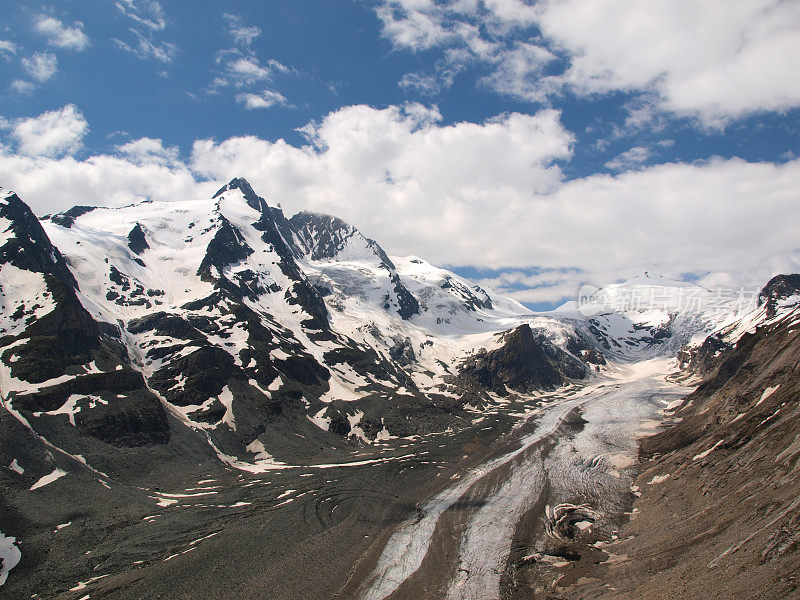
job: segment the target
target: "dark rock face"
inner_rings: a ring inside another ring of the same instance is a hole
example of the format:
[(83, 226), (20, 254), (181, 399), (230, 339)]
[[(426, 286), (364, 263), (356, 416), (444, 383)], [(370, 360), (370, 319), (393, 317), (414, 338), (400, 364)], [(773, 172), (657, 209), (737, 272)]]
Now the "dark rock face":
[[(114, 325), (96, 322), (82, 305), (76, 293), (77, 284), (62, 255), (51, 243), (35, 215), (15, 194), (0, 202), (0, 216), (10, 220), (14, 235), (0, 249), (0, 264), (10, 263), (20, 269), (43, 274), (46, 287), (54, 304), (52, 311), (31, 322), (17, 338), (26, 341), (4, 351), (0, 357), (10, 368), (12, 376), (26, 382), (41, 384), (68, 374), (73, 377), (65, 382), (42, 386), (37, 392), (25, 394), (13, 393), (10, 400), (15, 409), (20, 410), (30, 422), (37, 423), (36, 411), (52, 411), (64, 405), (71, 396), (92, 394), (104, 398), (106, 403), (82, 412), (76, 422), (79, 432), (114, 446), (142, 446), (167, 443), (170, 436), (167, 417), (158, 399), (147, 390), (142, 375), (130, 368), (127, 350), (120, 340), (120, 331)], [(84, 207), (76, 207), (64, 214), (63, 226), (70, 226), (76, 217), (89, 211)], [(86, 373), (89, 363), (103, 366), (101, 373)], [(125, 400), (116, 397), (125, 393)]]
[(800, 274), (782, 274), (774, 277), (766, 284), (759, 294), (758, 301), (759, 306), (766, 305), (768, 317), (775, 316), (777, 306), (780, 301), (788, 298), (791, 296), (800, 294)]
[(351, 430), (351, 426), (345, 415), (337, 411), (331, 418), (330, 427), (330, 431), (341, 436), (346, 436)]
[(293, 216), (288, 220), (296, 234), (296, 238), (311, 259), (316, 260), (333, 259), (343, 250), (348, 240), (358, 233), (355, 229), (340, 219), (327, 215), (302, 211)]
[(477, 382), (483, 387), (501, 395), (507, 394), (509, 389), (520, 392), (528, 392), (536, 390), (551, 389), (564, 383), (568, 377), (578, 379), (586, 376), (586, 367), (576, 359), (549, 343), (542, 337), (535, 337), (529, 325), (525, 324), (506, 334), (504, 346), (491, 351), (482, 351), (462, 364), (459, 377), (463, 380)]
[(682, 370), (688, 375), (697, 374), (695, 375), (705, 376), (717, 367), (723, 359), (722, 355), (732, 350), (731, 346), (717, 335), (709, 335), (699, 347), (679, 350), (677, 357)]
[(80, 206), (75, 206), (64, 212), (51, 216), (50, 220), (56, 224), (69, 229), (74, 223), (75, 219), (94, 210), (97, 207), (78, 205)]
[(53, 246), (37, 218), (31, 210), (16, 194), (12, 194), (0, 203), (0, 216), (11, 221), (10, 229), (15, 234), (0, 249), (0, 264), (9, 263), (21, 269), (44, 274), (49, 274), (77, 289), (77, 283), (58, 249)]
[[(179, 315), (171, 315), (162, 311), (160, 311), (149, 315), (129, 321), (126, 328), (130, 332), (136, 334), (142, 333), (148, 331), (153, 331), (160, 335), (183, 340), (206, 340), (205, 336), (194, 326)], [(201, 324), (201, 320), (196, 320), (197, 324)]]
[(171, 434), (166, 412), (160, 401), (148, 391), (141, 389), (133, 393), (129, 393), (124, 399), (117, 398), (109, 399), (109, 406), (101, 405), (90, 412), (86, 418), (81, 418), (79, 422), (81, 430), (98, 440), (117, 447), (132, 448), (167, 444), (170, 440)]
[(283, 274), (294, 282), (289, 290), (285, 290), (285, 298), (289, 304), (301, 306), (304, 311), (311, 316), (301, 323), (309, 329), (314, 329), (329, 334), (328, 312), (321, 294), (306, 278), (295, 261), (303, 253), (290, 242), (294, 238), (292, 226), (280, 209), (267, 206), (265, 201), (261, 218), (254, 226), (262, 232), (262, 240), (272, 245), (280, 257), (279, 266)]
[(397, 338), (394, 345), (390, 349), (390, 357), (402, 366), (409, 365), (416, 361), (415, 353), (410, 338)]
[(150, 247), (146, 239), (145, 233), (140, 224), (137, 222), (133, 229), (128, 233), (128, 245), (132, 252), (139, 255), (145, 250), (150, 248)]
[(581, 358), (581, 360), (589, 364), (598, 365), (606, 365), (606, 359), (598, 350), (582, 338), (570, 338), (567, 342), (567, 350), (574, 355)]
[(419, 302), (403, 284), (398, 274), (393, 272), (391, 278), (399, 307), (397, 312), (402, 319), (407, 320), (420, 311)]
[(38, 392), (15, 396), (15, 405), (23, 409), (32, 411), (49, 411), (54, 410), (63, 405), (72, 394), (90, 394), (102, 391), (116, 394), (133, 390), (138, 390), (144, 388), (144, 381), (141, 374), (130, 369), (115, 371), (80, 375), (66, 382), (48, 387)]
[[(234, 373), (234, 361), (230, 354), (220, 348), (205, 346), (185, 356), (172, 361), (169, 365), (154, 373), (150, 380), (151, 385), (162, 393), (169, 402), (178, 406), (200, 405), (209, 398), (219, 395)], [(183, 385), (177, 385), (182, 381)]]
[(224, 217), (220, 217), (222, 222), (213, 239), (209, 243), (204, 257), (197, 272), (201, 276), (209, 276), (212, 265), (220, 274), (226, 266), (241, 262), (254, 252), (245, 241), (241, 233)]

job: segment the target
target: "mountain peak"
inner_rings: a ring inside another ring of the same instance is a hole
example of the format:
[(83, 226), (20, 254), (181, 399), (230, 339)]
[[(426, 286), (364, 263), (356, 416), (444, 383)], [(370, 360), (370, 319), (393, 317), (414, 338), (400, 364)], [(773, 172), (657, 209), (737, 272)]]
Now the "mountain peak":
[(0, 239), (0, 264), (9, 263), (20, 269), (37, 273), (53, 275), (72, 288), (78, 288), (77, 282), (67, 266), (60, 252), (52, 245), (41, 224), (28, 205), (12, 192), (0, 189), (0, 218), (7, 220), (8, 224)]
[(672, 278), (650, 271), (645, 271), (640, 274), (621, 283), (616, 285), (623, 287), (634, 285), (642, 286), (671, 287), (697, 287), (696, 284)]
[(254, 209), (264, 213), (269, 205), (265, 199), (257, 195), (247, 180), (242, 177), (234, 177), (230, 182), (222, 187), (214, 194), (212, 198), (216, 198), (226, 192), (237, 189), (240, 190), (248, 205)]
[(0, 186), (0, 202), (4, 202), (4, 203), (12, 196), (16, 196), (15, 192), (11, 190), (4, 188)]
[(781, 302), (786, 302), (791, 299), (795, 300), (800, 293), (800, 274), (781, 274), (772, 278), (763, 288), (760, 292), (758, 298), (758, 307), (766, 304), (768, 316), (774, 316)]
[(338, 218), (325, 214), (306, 211), (302, 211), (292, 216), (289, 221), (296, 232), (297, 240), (312, 260), (335, 259), (340, 256), (364, 253), (370, 256), (374, 256), (375, 252), (369, 245), (369, 241), (355, 228)]

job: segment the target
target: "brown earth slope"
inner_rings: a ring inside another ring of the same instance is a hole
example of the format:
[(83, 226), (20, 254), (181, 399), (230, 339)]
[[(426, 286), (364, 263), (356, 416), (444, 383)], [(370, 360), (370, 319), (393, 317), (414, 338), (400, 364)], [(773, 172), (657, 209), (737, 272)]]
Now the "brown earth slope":
[(631, 599), (767, 599), (800, 598), (800, 394), (800, 329), (796, 329), (800, 316), (796, 313), (741, 338), (735, 347), (720, 355), (721, 362), (672, 415), (672, 427), (640, 442), (644, 470), (632, 489), (641, 495), (635, 503), (630, 521), (622, 529), (617, 540), (599, 545), (608, 554), (574, 585), (557, 589), (557, 597), (576, 599), (600, 598)]

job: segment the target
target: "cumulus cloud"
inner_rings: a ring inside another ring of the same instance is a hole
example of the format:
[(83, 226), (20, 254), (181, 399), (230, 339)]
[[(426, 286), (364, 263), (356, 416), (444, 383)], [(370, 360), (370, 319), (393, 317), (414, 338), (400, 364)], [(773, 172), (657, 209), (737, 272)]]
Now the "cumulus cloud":
[(51, 16), (39, 15), (34, 21), (34, 30), (43, 35), (47, 38), (48, 44), (61, 48), (80, 51), (89, 46), (89, 37), (83, 32), (83, 22), (76, 22), (71, 26), (65, 26), (63, 22)]
[(172, 164), (176, 162), (178, 158), (179, 152), (177, 147), (165, 147), (162, 140), (146, 137), (142, 137), (117, 146), (117, 151), (122, 155), (136, 164), (154, 163), (161, 164)]
[(236, 98), (238, 102), (243, 104), (247, 110), (256, 109), (269, 108), (276, 105), (287, 105), (288, 101), (283, 95), (277, 92), (268, 90), (264, 90), (258, 93), (246, 93), (238, 94)]
[[(444, 124), (436, 107), (413, 104), (378, 109), (366, 106), (347, 106), (301, 128), (307, 142), (300, 146), (251, 136), (196, 141), (188, 162), (158, 140), (143, 138), (118, 147), (116, 156), (99, 155), (86, 158), (29, 156), (0, 150), (0, 185), (14, 188), (41, 214), (80, 204), (114, 204), (145, 196), (161, 199), (203, 197), (234, 176), (246, 176), (258, 192), (281, 204), (288, 214), (305, 209), (332, 213), (350, 222), (394, 254), (417, 254), (439, 265), (468, 265), (495, 270), (482, 281), (527, 302), (551, 302), (573, 295), (581, 283), (604, 284), (651, 269), (677, 278), (689, 272), (706, 284), (757, 287), (775, 273), (800, 270), (795, 225), (800, 218), (800, 160), (792, 159), (781, 164), (748, 162), (738, 158), (644, 166), (612, 175), (602, 174), (566, 180), (560, 163), (570, 160), (573, 136), (561, 125), (559, 112), (546, 109), (533, 115), (505, 114), (481, 123)], [(21, 123), (16, 121), (9, 131), (15, 140)]]
[(800, 15), (796, 3), (777, 0), (743, 0), (734, 4), (720, 0), (698, 4), (689, 0), (666, 1), (662, 0), (605, 0), (588, 4), (574, 0), (548, 0), (544, 4), (539, 21), (543, 33), (571, 53), (571, 64), (563, 79), (578, 90), (590, 93), (612, 90), (655, 89), (667, 109), (682, 114), (696, 115), (707, 121), (741, 116), (756, 111), (779, 110), (800, 104), (800, 82), (793, 74), (791, 57), (800, 52)]
[(556, 161), (570, 157), (572, 137), (560, 124), (558, 111), (544, 111), (535, 115), (510, 114), (481, 123), (461, 123), (449, 126), (439, 126), (440, 114), (434, 109), (415, 104), (381, 109), (362, 106), (345, 107), (302, 129), (310, 145), (298, 148), (281, 141), (273, 143), (253, 137), (238, 137), (219, 142), (204, 139), (195, 143), (192, 155), (193, 170), (204, 177), (223, 179), (231, 172), (241, 173), (291, 212), (306, 209), (332, 213), (354, 223), (392, 250), (429, 256), (433, 246), (446, 239), (447, 252), (438, 251), (435, 260), (463, 265), (478, 253), (486, 264), (502, 260), (500, 246), (485, 244), (488, 231), (497, 231), (504, 214), (521, 210), (535, 192), (545, 193), (559, 186), (563, 175)]
[(36, 117), (20, 119), (15, 122), (10, 135), (16, 142), (18, 150), (21, 154), (29, 156), (38, 156), (55, 157), (76, 152), (82, 145), (82, 140), (88, 131), (88, 123), (76, 106), (70, 104), (56, 110), (46, 112)]
[(660, 110), (699, 119), (705, 126), (721, 126), (731, 119), (763, 111), (779, 111), (800, 105), (800, 78), (796, 77), (793, 57), (800, 53), (800, 14), (796, 3), (779, 0), (710, 0), (699, 4), (691, 0), (540, 0), (534, 4), (517, 0), (460, 0), (446, 3), (433, 0), (381, 0), (375, 8), (383, 34), (397, 48), (418, 52), (440, 50), (445, 65), (449, 56), (465, 53), (489, 71), (482, 83), (497, 92), (536, 102), (568, 89), (583, 95), (620, 91), (649, 94)]
[(31, 56), (22, 59), (22, 66), (31, 77), (37, 81), (42, 82), (49, 80), (58, 70), (58, 62), (57, 58), (53, 53), (47, 52), (37, 52)]
[(199, 184), (185, 166), (170, 165), (147, 161), (138, 163), (124, 157), (100, 155), (81, 160), (69, 156), (57, 159), (43, 157), (35, 158), (0, 152), (0, 179), (4, 188), (15, 190), (39, 214), (46, 214), (65, 210), (77, 204), (101, 206), (117, 206), (148, 198), (159, 200), (168, 200), (179, 198), (206, 197), (214, 193), (216, 184)]
[(620, 154), (613, 159), (605, 163), (606, 168), (617, 171), (625, 170), (635, 166), (641, 164), (651, 157), (652, 153), (648, 148), (640, 146), (636, 146)]

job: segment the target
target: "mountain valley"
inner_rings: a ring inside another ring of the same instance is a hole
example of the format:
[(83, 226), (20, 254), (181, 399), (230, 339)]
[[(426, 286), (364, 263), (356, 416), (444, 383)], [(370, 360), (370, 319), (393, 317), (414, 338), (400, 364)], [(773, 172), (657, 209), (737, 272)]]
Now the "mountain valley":
[(80, 206), (39, 219), (16, 193), (0, 189), (0, 454), (2, 594), (10, 598), (255, 598), (472, 599), (677, 597), (743, 597), (756, 577), (761, 598), (796, 594), (794, 567), (799, 547), (796, 469), (800, 452), (796, 404), (800, 276), (776, 276), (753, 304), (651, 273), (589, 292), (553, 311), (540, 313), (415, 256), (397, 257), (335, 216), (302, 212), (289, 217), (237, 177), (210, 198), (145, 201), (118, 208)]

